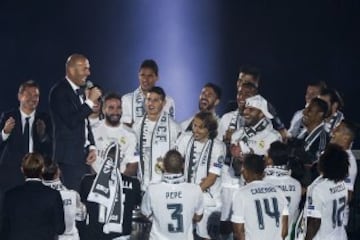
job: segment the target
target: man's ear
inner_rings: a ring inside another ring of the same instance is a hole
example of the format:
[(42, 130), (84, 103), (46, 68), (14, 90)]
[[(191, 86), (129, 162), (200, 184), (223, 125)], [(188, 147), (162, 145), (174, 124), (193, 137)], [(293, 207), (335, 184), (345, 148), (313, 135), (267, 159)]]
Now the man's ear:
[(217, 98), (214, 104), (216, 107), (220, 102), (220, 100), (218, 99)]

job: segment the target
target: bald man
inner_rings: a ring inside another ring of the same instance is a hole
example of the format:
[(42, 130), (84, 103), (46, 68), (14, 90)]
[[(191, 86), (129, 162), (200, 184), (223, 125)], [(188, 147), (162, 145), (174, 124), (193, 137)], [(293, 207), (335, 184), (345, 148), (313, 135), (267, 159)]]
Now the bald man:
[(81, 179), (83, 175), (90, 172), (90, 164), (95, 161), (96, 157), (94, 140), (89, 123), (88, 116), (92, 113), (96, 106), (94, 104), (101, 95), (101, 91), (96, 87), (89, 89), (87, 96), (83, 93), (87, 78), (90, 74), (90, 65), (88, 59), (84, 56), (80, 54), (73, 54), (66, 60), (66, 75), (64, 79), (56, 83), (51, 89), (49, 99), (50, 113), (54, 129), (54, 142), (53, 157), (54, 161), (58, 163), (63, 175), (64, 185), (70, 189), (78, 190), (79, 188)]

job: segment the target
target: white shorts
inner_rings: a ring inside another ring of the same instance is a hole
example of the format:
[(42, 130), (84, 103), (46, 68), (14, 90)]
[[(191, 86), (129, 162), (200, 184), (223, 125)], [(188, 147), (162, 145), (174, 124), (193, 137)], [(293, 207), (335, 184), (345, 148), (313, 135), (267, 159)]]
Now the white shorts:
[[(196, 232), (198, 236), (202, 238), (211, 239), (208, 232), (208, 221), (211, 214), (217, 212), (220, 214), (221, 204), (219, 204), (215, 207), (205, 207), (202, 219), (201, 220), (201, 221), (196, 224)], [(220, 229), (220, 221), (218, 222), (219, 226), (218, 226)]]
[(228, 187), (222, 187), (221, 194), (222, 207), (221, 208), (221, 221), (230, 221), (231, 217), (232, 207), (232, 201), (234, 193), (238, 190), (238, 188)]

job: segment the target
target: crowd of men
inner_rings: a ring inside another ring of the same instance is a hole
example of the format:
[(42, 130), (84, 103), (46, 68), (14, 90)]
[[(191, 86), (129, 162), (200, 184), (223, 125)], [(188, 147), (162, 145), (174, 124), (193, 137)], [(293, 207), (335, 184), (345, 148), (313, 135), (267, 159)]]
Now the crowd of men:
[(156, 62), (150, 59), (142, 61), (138, 72), (139, 88), (121, 97), (117, 92), (107, 92), (86, 80), (90, 73), (90, 62), (83, 54), (73, 54), (66, 60), (66, 76), (51, 88), (49, 98), (49, 115), (37, 111), (41, 91), (36, 82), (29, 80), (20, 85), (18, 94), (19, 106), (2, 114), (0, 120), (0, 204), (0, 239), (57, 239), (70, 240), (135, 239), (132, 235), (134, 212), (141, 211), (145, 223), (151, 226), (148, 238), (156, 239), (347, 239), (346, 229), (357, 171), (356, 161), (351, 149), (357, 131), (356, 126), (345, 118), (342, 112), (343, 102), (337, 91), (320, 82), (309, 83), (306, 90), (304, 109), (296, 111), (288, 130), (274, 108), (259, 92), (260, 72), (256, 67), (242, 66), (235, 86), (237, 90), (236, 103), (231, 111), (220, 117), (215, 111), (221, 99), (221, 88), (213, 83), (206, 83), (200, 92), (197, 113), (179, 124), (175, 117), (175, 101), (157, 84), (159, 72)]

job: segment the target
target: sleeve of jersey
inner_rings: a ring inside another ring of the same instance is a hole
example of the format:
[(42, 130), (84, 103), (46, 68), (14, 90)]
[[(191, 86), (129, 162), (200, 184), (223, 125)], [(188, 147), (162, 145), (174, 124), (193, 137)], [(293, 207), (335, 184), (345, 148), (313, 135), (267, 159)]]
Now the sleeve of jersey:
[(175, 104), (174, 100), (170, 97), (167, 97), (167, 102), (165, 106), (166, 111), (167, 111), (172, 118), (175, 119)]
[(184, 143), (185, 139), (184, 134), (181, 134), (178, 138), (175, 143), (175, 147), (174, 147), (184, 158), (185, 154), (185, 150)]
[(198, 195), (197, 199), (198, 201), (195, 209), (195, 213), (198, 215), (202, 215), (204, 211), (204, 199), (203, 194), (199, 186), (197, 186), (197, 197)]
[(232, 211), (231, 222), (236, 223), (245, 223), (244, 199), (240, 196), (240, 192), (238, 191), (237, 193), (233, 194), (232, 205)]
[(135, 163), (139, 162), (139, 155), (137, 152), (137, 140), (135, 134), (130, 134), (127, 136), (128, 146), (125, 152), (125, 159), (124, 159), (126, 163)]
[(148, 189), (144, 195), (142, 200), (141, 207), (141, 212), (144, 216), (149, 217), (150, 217), (152, 213), (151, 208), (150, 193), (149, 195), (150, 190)]
[(131, 97), (128, 95), (124, 95), (122, 98), (122, 111), (121, 122), (126, 123), (131, 123), (132, 121), (132, 106)]
[(307, 197), (306, 202), (307, 200), (306, 209), (306, 216), (308, 217), (317, 218), (321, 218), (321, 207), (323, 203), (321, 202), (323, 202), (321, 198), (318, 190), (314, 189), (314, 190), (310, 192), (310, 193)]
[(281, 195), (282, 199), (282, 200), (284, 204), (284, 205), (281, 215), (284, 216), (288, 216), (289, 214), (289, 206), (288, 201), (283, 193), (284, 192), (280, 192), (282, 196)]
[(349, 175), (345, 180), (345, 184), (349, 192), (350, 191), (354, 191), (354, 186), (357, 174), (357, 165), (356, 160), (352, 159), (355, 157), (349, 155), (349, 160), (350, 164), (349, 171)]
[(210, 165), (209, 172), (215, 174), (219, 176), (221, 175), (221, 170), (224, 163), (226, 153), (226, 149), (224, 143), (220, 142), (215, 142), (213, 148), (211, 157), (211, 161)]

